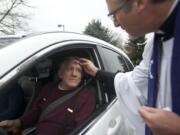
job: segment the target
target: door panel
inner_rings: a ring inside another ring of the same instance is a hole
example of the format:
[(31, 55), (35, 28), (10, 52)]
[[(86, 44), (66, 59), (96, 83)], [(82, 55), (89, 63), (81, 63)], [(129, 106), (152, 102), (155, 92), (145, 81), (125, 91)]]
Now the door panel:
[(115, 99), (114, 103), (112, 103), (102, 115), (96, 123), (95, 121), (95, 123), (92, 128), (91, 128), (87, 131), (86, 135), (135, 135), (135, 131), (134, 129), (129, 122), (125, 119), (124, 118), (122, 114), (123, 109), (119, 106), (121, 106), (119, 102)]

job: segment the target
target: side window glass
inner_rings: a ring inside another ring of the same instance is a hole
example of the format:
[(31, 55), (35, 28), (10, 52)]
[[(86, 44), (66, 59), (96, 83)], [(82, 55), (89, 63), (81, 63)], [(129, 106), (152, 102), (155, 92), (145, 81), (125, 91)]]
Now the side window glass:
[(106, 48), (102, 48), (103, 50), (104, 55), (107, 68), (107, 71), (114, 72), (121, 71), (119, 72), (124, 72), (128, 71), (128, 68), (124, 60), (122, 55), (119, 54), (112, 50)]

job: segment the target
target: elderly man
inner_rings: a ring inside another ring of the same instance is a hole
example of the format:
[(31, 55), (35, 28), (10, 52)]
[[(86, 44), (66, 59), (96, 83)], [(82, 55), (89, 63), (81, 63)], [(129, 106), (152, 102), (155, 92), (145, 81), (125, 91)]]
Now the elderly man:
[[(134, 126), (137, 135), (180, 135), (180, 82), (180, 42), (180, 4), (179, 0), (106, 0), (109, 12), (108, 16), (112, 19), (116, 27), (120, 26), (120, 27), (128, 32), (131, 36), (135, 37), (142, 36), (147, 33), (151, 32), (155, 32), (154, 41), (150, 44), (146, 45), (143, 55), (143, 59), (140, 64), (131, 72), (127, 73), (118, 73), (115, 75), (98, 70), (91, 62), (85, 59), (81, 59), (81, 62), (87, 72), (98, 79), (106, 78), (109, 76), (114, 79), (115, 89), (120, 101), (126, 104), (124, 110), (127, 117)], [(146, 129), (143, 123), (143, 119), (146, 124)], [(135, 109), (138, 110), (137, 115), (136, 114)], [(140, 115), (142, 119), (138, 118)], [(127, 90), (128, 94), (125, 93)]]
[(46, 115), (46, 117), (39, 119), (40, 116), (42, 111), (51, 103), (57, 99), (74, 91), (78, 88), (81, 82), (82, 76), (82, 68), (79, 63), (76, 59), (75, 57), (67, 57), (60, 66), (58, 73), (59, 78), (60, 80), (58, 84), (54, 83), (49, 83), (43, 87), (41, 92), (36, 101), (35, 101), (31, 110), (18, 119), (14, 120), (8, 120), (0, 122), (0, 126), (13, 127), (20, 127), (25, 128), (35, 126), (36, 128), (36, 134), (41, 135), (64, 135), (68, 134), (87, 118), (94, 111), (96, 102), (95, 97), (91, 91), (87, 88), (86, 87), (70, 99), (64, 102), (57, 107)]

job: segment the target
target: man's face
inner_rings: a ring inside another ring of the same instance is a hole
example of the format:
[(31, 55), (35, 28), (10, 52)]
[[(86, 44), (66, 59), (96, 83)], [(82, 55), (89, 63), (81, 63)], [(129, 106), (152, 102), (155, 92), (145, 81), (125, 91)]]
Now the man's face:
[[(137, 6), (136, 0), (122, 0), (122, 2), (119, 0), (107, 0), (107, 4), (110, 15), (112, 13), (114, 19), (113, 20), (114, 24), (117, 28), (119, 26), (130, 34), (130, 35), (135, 36), (141, 36), (145, 34), (146, 32), (146, 30), (144, 28), (145, 24), (145, 20), (142, 18), (143, 16), (142, 12), (140, 12), (140, 7), (139, 5)], [(129, 9), (125, 10), (130, 3), (131, 5), (131, 7)], [(114, 12), (115, 11), (117, 12)]]
[(80, 84), (82, 76), (82, 68), (79, 64), (77, 60), (71, 60), (68, 64), (66, 68), (62, 71), (59, 71), (59, 76), (62, 80), (61, 84), (63, 87), (63, 88), (67, 90), (72, 89), (76, 87)]

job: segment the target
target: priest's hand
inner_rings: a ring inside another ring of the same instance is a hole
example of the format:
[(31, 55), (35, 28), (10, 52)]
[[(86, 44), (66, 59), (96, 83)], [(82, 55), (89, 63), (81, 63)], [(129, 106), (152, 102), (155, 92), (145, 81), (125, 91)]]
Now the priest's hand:
[(93, 62), (85, 58), (77, 58), (77, 59), (82, 67), (83, 67), (84, 71), (88, 74), (94, 77), (94, 75), (95, 77), (98, 69), (94, 64)]
[(143, 106), (144, 107), (140, 107), (139, 110), (138, 110), (141, 116), (144, 120), (153, 133), (153, 135), (180, 135), (180, 116), (172, 112), (161, 109), (154, 108)]

